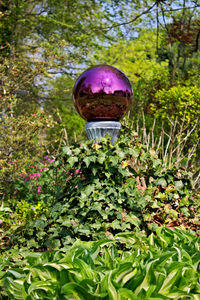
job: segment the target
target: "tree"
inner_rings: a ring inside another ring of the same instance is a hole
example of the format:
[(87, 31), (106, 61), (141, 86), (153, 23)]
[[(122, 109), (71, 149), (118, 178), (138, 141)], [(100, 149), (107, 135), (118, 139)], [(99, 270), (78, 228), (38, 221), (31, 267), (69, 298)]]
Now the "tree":
[[(102, 24), (109, 20), (109, 15), (102, 10), (99, 1), (74, 1), (70, 0), (66, 2), (63, 0), (59, 1), (51, 0), (44, 1), (4, 0), (1, 4), (1, 19), (0, 24), (1, 32), (0, 36), (1, 48), (1, 64), (7, 65), (2, 72), (5, 76), (4, 82), (12, 81), (15, 87), (18, 82), (17, 91), (24, 90), (27, 92), (40, 88), (44, 92), (45, 77), (63, 73), (70, 74), (74, 74), (86, 60), (86, 54), (97, 46), (100, 40), (109, 38), (110, 37), (101, 31)], [(36, 100), (41, 99), (41, 93), (33, 93)], [(27, 76), (30, 80), (30, 86), (27, 86)], [(17, 72), (22, 67), (22, 73)], [(14, 77), (12, 72), (14, 67)], [(17, 97), (21, 97), (20, 92)], [(17, 92), (14, 88), (13, 93)], [(9, 57), (9, 61), (5, 60)], [(10, 92), (12, 87), (9, 87)]]
[(159, 61), (156, 51), (156, 33), (150, 30), (143, 30), (138, 37), (131, 40), (130, 41), (122, 40), (118, 43), (106, 48), (104, 47), (93, 55), (92, 60), (93, 64), (103, 63), (107, 63), (116, 67), (123, 71), (127, 75), (133, 86), (134, 98), (134, 104), (132, 111), (134, 114), (142, 109), (148, 110), (149, 105), (152, 101), (153, 96), (157, 89), (168, 86), (169, 80), (168, 60)]
[(67, 144), (71, 144), (72, 142), (86, 138), (86, 134), (84, 132), (84, 126), (85, 122), (79, 115), (76, 111), (72, 99), (72, 92), (74, 84), (75, 83), (71, 76), (67, 75), (63, 75), (49, 82), (50, 90), (43, 104), (44, 110), (50, 112), (59, 123), (62, 129), (62, 136), (63, 142)]
[(200, 4), (196, 1), (192, 1), (192, 7), (186, 7), (186, 1), (183, 1), (182, 7), (177, 11), (171, 13), (171, 17), (172, 21), (166, 23), (163, 8), (161, 5), (161, 11), (162, 9), (164, 23), (165, 33), (165, 43), (166, 50), (170, 65), (171, 77), (171, 85), (174, 85), (177, 80), (188, 80), (191, 75), (191, 69), (196, 68), (196, 63), (200, 64), (200, 59), (196, 60), (199, 56), (200, 34), (200, 17), (199, 12)]

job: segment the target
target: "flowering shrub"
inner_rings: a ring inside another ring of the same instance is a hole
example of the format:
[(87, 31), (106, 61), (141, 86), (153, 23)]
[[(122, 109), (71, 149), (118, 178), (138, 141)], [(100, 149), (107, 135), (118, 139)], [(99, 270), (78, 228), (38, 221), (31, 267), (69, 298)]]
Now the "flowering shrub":
[(15, 182), (14, 186), (15, 190), (15, 198), (19, 201), (23, 200), (32, 205), (34, 205), (42, 201), (45, 205), (53, 202), (60, 190), (60, 188), (63, 189), (66, 181), (68, 177), (69, 177), (67, 173), (63, 168), (59, 168), (55, 159), (47, 155), (43, 158), (45, 159), (39, 163), (32, 164), (25, 168), (24, 172), (20, 174), (19, 178)]
[(4, 115), (2, 119), (0, 119), (0, 158), (0, 190), (1, 192), (0, 197), (2, 196), (4, 199), (9, 196), (9, 192), (12, 196), (14, 190), (13, 185), (13, 181), (20, 177), (20, 173), (25, 172), (25, 166), (31, 164), (33, 159), (38, 162), (44, 155), (46, 151), (46, 148), (50, 148), (50, 143), (46, 137), (45, 139), (44, 133), (47, 128), (55, 127), (56, 123), (52, 119), (51, 117), (46, 115), (43, 111), (39, 111), (30, 115), (22, 115), (16, 116), (9, 110), (7, 114)]

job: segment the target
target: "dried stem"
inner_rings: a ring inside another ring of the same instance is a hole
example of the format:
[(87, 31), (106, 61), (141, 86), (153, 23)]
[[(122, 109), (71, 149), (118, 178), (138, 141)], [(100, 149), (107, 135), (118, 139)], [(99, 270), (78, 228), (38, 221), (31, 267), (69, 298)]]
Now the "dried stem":
[[(196, 130), (198, 123), (198, 119), (195, 125), (189, 128), (189, 126), (186, 122), (185, 115), (186, 117), (186, 109), (183, 116), (183, 118), (180, 123), (177, 116), (173, 121), (170, 117), (167, 117), (169, 124), (169, 132), (164, 131), (164, 122), (163, 122), (159, 133), (155, 138), (156, 118), (154, 118), (152, 128), (149, 132), (146, 127), (146, 122), (144, 112), (142, 112), (142, 120), (138, 115), (134, 125), (132, 122), (132, 127), (137, 133), (143, 144), (147, 146), (147, 151), (149, 151), (151, 146), (163, 162), (163, 166), (166, 167), (171, 168), (173, 159), (177, 167), (179, 167), (181, 162), (184, 159), (183, 154), (188, 146), (188, 141), (192, 134)], [(185, 167), (187, 171), (188, 169), (194, 159), (194, 155), (196, 151), (199, 144), (200, 139), (192, 148), (189, 152), (187, 158), (187, 163)], [(195, 184), (197, 185), (200, 179), (200, 173), (195, 180)], [(142, 122), (142, 126), (140, 128), (140, 120)]]

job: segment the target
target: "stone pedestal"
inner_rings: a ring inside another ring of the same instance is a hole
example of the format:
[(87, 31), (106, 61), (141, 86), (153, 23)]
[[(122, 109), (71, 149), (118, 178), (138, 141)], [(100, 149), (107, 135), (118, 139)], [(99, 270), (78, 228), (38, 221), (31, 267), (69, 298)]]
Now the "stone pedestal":
[(85, 128), (85, 130), (89, 139), (89, 140), (94, 139), (94, 140), (103, 138), (107, 134), (109, 134), (111, 137), (111, 144), (113, 145), (116, 140), (117, 142), (117, 140), (121, 126), (121, 124), (120, 122), (112, 121), (97, 121), (93, 122), (90, 122), (86, 123)]

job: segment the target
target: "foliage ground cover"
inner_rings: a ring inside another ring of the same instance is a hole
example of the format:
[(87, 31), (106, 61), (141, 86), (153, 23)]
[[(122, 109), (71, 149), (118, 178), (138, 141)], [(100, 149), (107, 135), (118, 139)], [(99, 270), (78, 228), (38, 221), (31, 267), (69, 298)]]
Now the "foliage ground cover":
[(144, 232), (128, 233), (121, 233), (110, 239), (105, 239), (94, 242), (83, 242), (77, 241), (72, 247), (67, 250), (41, 253), (19, 252), (17, 257), (13, 263), (13, 257), (2, 260), (0, 266), (0, 285), (3, 291), (2, 299), (81, 299), (85, 300), (90, 299), (110, 299), (114, 300), (127, 299), (200, 299), (200, 238), (195, 236), (194, 232), (181, 229), (172, 230), (168, 228), (161, 227), (156, 230), (156, 234), (152, 234), (147, 237)]
[(48, 157), (40, 165), (28, 167), (26, 172), (15, 182), (15, 198), (5, 200), (7, 205), (1, 207), (1, 251), (8, 251), (11, 247), (20, 248), (28, 247), (33, 250), (38, 249), (42, 251), (49, 249), (59, 249), (72, 245), (78, 239), (89, 241), (114, 235), (120, 232), (131, 231), (136, 229), (145, 230), (148, 234), (155, 230), (158, 226), (165, 225), (172, 228), (180, 226), (199, 232), (199, 203), (200, 199), (199, 194), (192, 190), (192, 184), (189, 173), (181, 169), (172, 168), (168, 169), (163, 168), (162, 163), (158, 158), (153, 149), (147, 150), (134, 135), (131, 139), (129, 130), (125, 129), (123, 135), (115, 145), (111, 145), (109, 138), (102, 139), (100, 143), (89, 141), (78, 146), (64, 147), (60, 158), (54, 160)]

